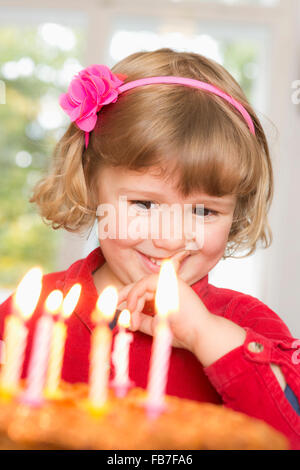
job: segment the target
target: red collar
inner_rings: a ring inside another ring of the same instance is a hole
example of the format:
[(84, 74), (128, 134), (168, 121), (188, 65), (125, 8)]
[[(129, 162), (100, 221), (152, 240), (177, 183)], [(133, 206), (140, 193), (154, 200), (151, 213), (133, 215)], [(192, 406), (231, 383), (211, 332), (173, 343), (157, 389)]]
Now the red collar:
[[(98, 297), (98, 293), (94, 281), (92, 274), (105, 262), (105, 259), (100, 246), (95, 249), (85, 258), (77, 261), (72, 264), (66, 272), (65, 280), (59, 286), (57, 282), (57, 287), (63, 290), (64, 296), (74, 284), (79, 282), (81, 284), (84, 295), (81, 295), (75, 313), (88, 329), (92, 330), (93, 324), (90, 319), (91, 311), (86, 309), (86, 305), (95, 305)], [(194, 291), (203, 298), (208, 287), (208, 274), (191, 286)], [(87, 302), (87, 297), (90, 300)]]

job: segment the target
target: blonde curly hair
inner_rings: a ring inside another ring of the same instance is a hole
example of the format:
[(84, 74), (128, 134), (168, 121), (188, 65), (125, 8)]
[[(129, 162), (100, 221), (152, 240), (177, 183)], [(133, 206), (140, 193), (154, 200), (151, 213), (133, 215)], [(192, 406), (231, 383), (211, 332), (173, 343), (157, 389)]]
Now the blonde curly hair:
[(217, 95), (186, 86), (155, 84), (139, 87), (121, 94), (116, 102), (102, 108), (95, 129), (91, 133), (88, 149), (84, 148), (84, 132), (71, 123), (67, 130), (54, 149), (51, 171), (35, 187), (30, 201), (38, 205), (43, 220), (55, 229), (62, 228), (72, 232), (92, 227), (96, 217), (98, 187), (97, 176), (101, 167), (106, 166), (120, 167), (142, 172), (159, 167), (161, 176), (168, 180), (179, 174), (177, 189), (184, 198), (195, 191), (203, 191), (212, 196), (237, 195), (237, 201), (224, 258), (233, 257), (240, 249), (247, 253), (237, 257), (247, 257), (254, 252), (259, 241), (265, 249), (272, 243), (272, 234), (267, 217), (273, 194), (273, 172), (267, 140), (261, 124), (238, 83), (221, 65), (199, 54), (186, 52), (177, 52), (169, 48), (163, 48), (155, 51), (134, 53), (117, 63), (111, 70), (115, 73), (121, 73), (127, 76), (126, 82), (145, 77), (171, 75), (193, 78), (213, 84), (238, 100), (250, 114), (255, 128), (255, 137), (251, 134), (247, 124), (236, 109)]

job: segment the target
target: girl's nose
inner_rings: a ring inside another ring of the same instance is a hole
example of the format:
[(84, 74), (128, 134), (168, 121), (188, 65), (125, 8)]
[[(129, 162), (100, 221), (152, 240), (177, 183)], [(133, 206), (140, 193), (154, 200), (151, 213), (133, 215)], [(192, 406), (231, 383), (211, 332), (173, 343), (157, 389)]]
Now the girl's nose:
[(151, 227), (155, 227), (156, 230), (151, 232), (151, 237), (153, 245), (157, 248), (165, 251), (174, 253), (185, 249), (187, 243), (189, 242), (190, 234), (186, 234), (182, 223), (182, 219), (178, 218), (175, 214), (171, 212), (170, 218), (161, 218), (158, 224), (151, 225)]
[(195, 224), (192, 220), (186, 219), (184, 215), (181, 214), (181, 218), (179, 218), (171, 211), (165, 219), (162, 214), (158, 224), (157, 219), (154, 225), (151, 224), (151, 228), (155, 227), (155, 231), (151, 231), (151, 238), (153, 243), (156, 247), (169, 252), (177, 252), (182, 250), (199, 250), (197, 235), (197, 228), (200, 234), (199, 225)]
[[(171, 211), (166, 218), (162, 213), (159, 221), (155, 220), (153, 224), (151, 222), (151, 233), (150, 237), (154, 246), (159, 250), (156, 251), (177, 252), (185, 249), (188, 250), (193, 250), (197, 249), (194, 231), (193, 232), (194, 227), (187, 224), (181, 213), (180, 219), (179, 217)], [(152, 230), (154, 226), (155, 230)]]
[(181, 239), (182, 240), (176, 239), (164, 239), (161, 238), (157, 239), (152, 239), (152, 242), (154, 246), (162, 251), (164, 250), (167, 252), (173, 252), (171, 253), (177, 252), (185, 248), (185, 241)]

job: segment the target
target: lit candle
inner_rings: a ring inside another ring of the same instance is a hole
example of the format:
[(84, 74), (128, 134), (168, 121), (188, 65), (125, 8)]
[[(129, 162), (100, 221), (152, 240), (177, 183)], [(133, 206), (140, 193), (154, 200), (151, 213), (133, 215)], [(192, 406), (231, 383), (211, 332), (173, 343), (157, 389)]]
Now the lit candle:
[(25, 322), (31, 317), (35, 309), (39, 299), (42, 286), (42, 270), (37, 267), (31, 269), (23, 278), (20, 283), (13, 298), (13, 302), (12, 313), (6, 318), (4, 332), (5, 356), (5, 361), (2, 367), (0, 381), (0, 392), (2, 397), (10, 397), (18, 392), (19, 380), (21, 375), (28, 332)]
[(22, 402), (32, 406), (39, 406), (43, 401), (43, 391), (47, 369), (50, 349), (50, 345), (53, 327), (53, 318), (51, 314), (51, 310), (53, 308), (53, 301), (54, 297), (51, 292), (47, 298), (44, 307), (44, 312), (38, 320), (36, 326), (28, 369), (26, 389), (21, 398)]
[(154, 333), (153, 343), (152, 347), (148, 382), (147, 387), (147, 391), (146, 408), (150, 417), (155, 417), (165, 409), (165, 393), (167, 382), (170, 358), (172, 346), (172, 333), (169, 326), (167, 317), (170, 313), (178, 311), (179, 304), (177, 279), (175, 270), (171, 260), (165, 260), (162, 263), (159, 275), (158, 285), (155, 297), (155, 304), (158, 320)]
[(110, 369), (110, 356), (112, 337), (112, 333), (108, 325), (115, 313), (118, 300), (118, 294), (116, 289), (112, 286), (108, 286), (103, 290), (98, 299), (95, 310), (93, 314), (93, 320), (96, 324), (92, 334), (91, 343), (89, 385), (89, 406), (92, 411), (98, 413), (102, 412), (105, 408), (108, 392), (108, 385)]
[(124, 309), (119, 316), (118, 321), (119, 331), (115, 338), (113, 351), (112, 356), (112, 360), (114, 365), (115, 371), (115, 375), (114, 379), (111, 383), (115, 390), (116, 395), (119, 397), (125, 396), (129, 388), (133, 385), (129, 378), (129, 352), (130, 344), (133, 339), (133, 335), (125, 330), (130, 326), (130, 313), (128, 309)]
[(78, 302), (81, 291), (81, 284), (74, 284), (63, 301), (62, 308), (61, 310), (61, 306), (63, 295), (60, 290), (53, 291), (52, 294), (56, 293), (56, 303), (53, 310), (51, 310), (52, 315), (56, 316), (60, 313), (58, 320), (54, 323), (51, 342), (49, 362), (46, 380), (45, 391), (46, 397), (52, 399), (61, 397), (61, 393), (59, 389), (64, 352), (67, 330), (65, 322), (73, 312)]

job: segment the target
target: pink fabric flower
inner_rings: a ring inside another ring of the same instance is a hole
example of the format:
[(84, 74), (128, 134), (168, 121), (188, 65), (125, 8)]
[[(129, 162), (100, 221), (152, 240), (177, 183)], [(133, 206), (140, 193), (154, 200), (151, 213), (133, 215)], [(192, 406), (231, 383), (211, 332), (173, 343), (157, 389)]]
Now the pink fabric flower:
[(97, 114), (104, 105), (117, 102), (119, 92), (118, 88), (124, 81), (127, 77), (122, 74), (113, 74), (109, 68), (105, 65), (99, 65), (95, 64), (87, 67), (81, 71), (74, 77), (69, 85), (67, 93), (61, 95), (59, 99), (60, 106), (69, 116), (72, 122), (76, 123), (78, 127), (86, 132), (86, 148), (88, 144), (89, 132), (94, 129), (97, 121)]

